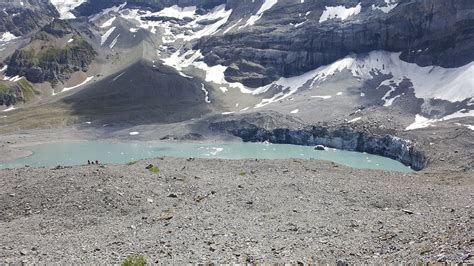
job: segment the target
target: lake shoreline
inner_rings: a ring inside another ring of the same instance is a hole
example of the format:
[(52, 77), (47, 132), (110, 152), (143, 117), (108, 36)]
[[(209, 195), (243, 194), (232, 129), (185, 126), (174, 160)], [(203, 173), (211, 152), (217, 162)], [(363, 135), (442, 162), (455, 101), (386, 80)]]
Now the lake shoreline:
[(98, 160), (103, 164), (125, 164), (134, 161), (159, 157), (184, 158), (220, 159), (235, 160), (249, 160), (253, 159), (268, 160), (287, 160), (291, 159), (310, 160), (324, 160), (354, 168), (373, 169), (402, 172), (412, 172), (410, 168), (395, 160), (385, 157), (361, 152), (341, 150), (330, 148), (322, 150), (316, 150), (314, 146), (287, 144), (276, 144), (265, 142), (224, 142), (208, 143), (204, 141), (197, 142), (185, 141), (167, 141), (143, 142), (137, 141), (129, 142), (121, 141), (117, 142), (109, 140), (96, 140), (94, 141), (71, 141), (53, 142), (22, 147), (22, 149), (32, 151), (33, 155), (28, 157), (0, 163), (0, 168), (42, 167), (71, 166), (83, 165), (90, 161)]

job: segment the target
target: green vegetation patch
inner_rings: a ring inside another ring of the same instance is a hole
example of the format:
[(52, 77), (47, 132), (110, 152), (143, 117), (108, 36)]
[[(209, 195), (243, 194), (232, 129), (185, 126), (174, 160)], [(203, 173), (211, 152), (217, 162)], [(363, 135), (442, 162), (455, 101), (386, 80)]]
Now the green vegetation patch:
[(154, 166), (150, 168), (149, 171), (153, 173), (159, 173), (160, 171), (160, 169), (156, 166)]
[(62, 49), (53, 47), (50, 47), (43, 50), (39, 53), (38, 52), (37, 58), (39, 62), (59, 62), (61, 57), (62, 57), (64, 52)]
[(127, 256), (127, 257), (123, 263), (120, 265), (125, 266), (142, 266), (146, 265), (146, 261), (143, 255), (129, 255), (131, 256)]
[(247, 173), (242, 171), (242, 172), (239, 173), (240, 176), (246, 176), (247, 174)]
[(23, 79), (19, 80), (21, 81), (18, 81), (19, 86), (20, 86), (24, 96), (25, 100), (31, 100), (35, 95), (39, 95), (40, 93), (34, 89), (34, 88), (27, 80)]
[(128, 162), (127, 165), (132, 166), (130, 165), (134, 165), (138, 163), (138, 161), (130, 161), (132, 162)]
[(7, 86), (3, 84), (0, 84), (0, 93), (6, 93), (8, 92), (10, 88)]

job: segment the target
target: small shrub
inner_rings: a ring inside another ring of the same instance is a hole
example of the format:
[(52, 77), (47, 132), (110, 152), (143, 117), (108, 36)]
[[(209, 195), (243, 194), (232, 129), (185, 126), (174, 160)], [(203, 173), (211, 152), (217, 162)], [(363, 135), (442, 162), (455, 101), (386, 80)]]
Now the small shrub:
[(127, 256), (127, 257), (123, 263), (120, 265), (125, 266), (142, 266), (146, 265), (146, 261), (143, 255), (129, 255), (131, 256)]
[(149, 171), (153, 173), (159, 173), (160, 171), (160, 169), (156, 166), (154, 166), (150, 168)]
[(239, 175), (241, 176), (245, 176), (248, 174), (245, 172), (240, 172)]
[(129, 162), (126, 164), (130, 166), (138, 163), (138, 161), (130, 161), (132, 162)]

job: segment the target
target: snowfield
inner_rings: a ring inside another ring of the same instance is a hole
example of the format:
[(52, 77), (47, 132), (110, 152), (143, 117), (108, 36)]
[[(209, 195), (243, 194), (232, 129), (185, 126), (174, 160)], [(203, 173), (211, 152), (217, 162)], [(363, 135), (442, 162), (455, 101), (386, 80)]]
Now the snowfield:
[(77, 18), (72, 14), (71, 10), (72, 11), (83, 3), (87, 1), (88, 0), (50, 0), (50, 1), (56, 8), (60, 14), (60, 18), (63, 19), (72, 19)]

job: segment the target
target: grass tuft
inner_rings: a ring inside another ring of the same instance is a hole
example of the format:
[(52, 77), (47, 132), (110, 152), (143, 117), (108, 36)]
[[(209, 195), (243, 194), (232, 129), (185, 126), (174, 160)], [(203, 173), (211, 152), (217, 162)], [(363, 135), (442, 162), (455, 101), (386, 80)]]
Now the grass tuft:
[(159, 173), (160, 171), (160, 169), (156, 166), (154, 166), (150, 168), (149, 171), (153, 173)]
[(241, 176), (245, 176), (248, 174), (245, 172), (240, 172), (239, 175)]
[(120, 265), (125, 266), (142, 266), (146, 265), (146, 261), (143, 255), (129, 255), (131, 256), (127, 256), (127, 257), (123, 263)]

